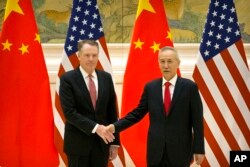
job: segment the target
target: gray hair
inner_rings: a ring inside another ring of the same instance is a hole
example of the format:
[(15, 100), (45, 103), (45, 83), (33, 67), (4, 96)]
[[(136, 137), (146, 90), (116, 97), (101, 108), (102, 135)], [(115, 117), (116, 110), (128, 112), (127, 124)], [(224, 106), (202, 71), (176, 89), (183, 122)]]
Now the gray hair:
[(162, 52), (167, 51), (165, 50), (170, 50), (174, 52), (176, 56), (176, 58), (180, 63), (180, 60), (179, 55), (177, 51), (174, 47), (169, 46), (165, 46), (160, 49), (159, 54)]
[(88, 44), (92, 46), (96, 46), (99, 51), (99, 44), (94, 40), (80, 40), (78, 43), (78, 50), (79, 52), (82, 48), (84, 44)]

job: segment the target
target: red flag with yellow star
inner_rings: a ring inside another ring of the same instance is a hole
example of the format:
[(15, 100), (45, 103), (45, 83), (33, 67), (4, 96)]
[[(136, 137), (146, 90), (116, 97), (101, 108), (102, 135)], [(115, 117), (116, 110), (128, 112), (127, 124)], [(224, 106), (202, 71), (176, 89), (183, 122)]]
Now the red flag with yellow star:
[[(162, 0), (139, 0), (133, 36), (132, 38), (129, 55), (125, 72), (123, 86), (122, 105), (121, 112), (121, 116), (124, 116), (134, 108), (136, 107), (139, 102), (145, 83), (151, 80), (156, 78), (161, 77), (158, 62), (158, 53), (160, 48), (164, 46), (173, 46), (170, 32), (164, 8), (164, 4)], [(124, 147), (131, 159), (135, 166), (142, 167), (146, 167), (146, 153), (148, 121), (148, 115), (144, 119), (137, 124), (129, 128), (121, 133), (121, 137), (122, 143)]]
[(38, 32), (33, 11), (32, 5), (30, 0), (7, 0), (3, 26), (0, 39), (0, 74), (1, 78), (0, 87), (0, 158), (0, 166), (5, 167), (5, 166), (16, 167), (20, 166), (31, 167), (53, 167), (59, 165), (58, 154), (54, 145), (54, 125), (49, 80)]

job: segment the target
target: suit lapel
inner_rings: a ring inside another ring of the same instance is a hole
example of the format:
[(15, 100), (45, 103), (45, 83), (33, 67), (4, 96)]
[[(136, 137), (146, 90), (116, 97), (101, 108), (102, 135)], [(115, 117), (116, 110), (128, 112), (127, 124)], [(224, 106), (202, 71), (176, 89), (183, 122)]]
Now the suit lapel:
[(182, 79), (179, 77), (178, 76), (176, 83), (173, 95), (171, 104), (171, 108), (172, 108), (178, 98), (181, 93), (182, 88), (183, 84), (182, 83)]
[(105, 86), (105, 77), (104, 79), (103, 74), (102, 76), (98, 70), (96, 70), (96, 72), (98, 80), (98, 95), (96, 103), (96, 112), (97, 110), (98, 109), (100, 105), (99, 106), (100, 102), (100, 99), (102, 99), (103, 93)]
[(162, 112), (161, 113), (165, 115), (164, 103), (163, 99), (162, 86), (162, 78), (158, 80), (155, 88), (155, 95), (157, 96), (156, 99), (158, 101), (160, 101), (160, 107)]
[(82, 75), (79, 68), (78, 68), (74, 71), (76, 72), (76, 76), (75, 79), (78, 86), (79, 86), (82, 93), (85, 98), (86, 96), (87, 102), (93, 110), (94, 110), (91, 99), (89, 91)]
[[(162, 93), (162, 78), (160, 78), (158, 79), (153, 81), (150, 85), (151, 85), (150, 88), (150, 94), (148, 98), (149, 98), (149, 101), (151, 101), (156, 104), (154, 105), (157, 106), (157, 109), (153, 109), (153, 111), (159, 112), (159, 115), (160, 113), (163, 117), (165, 114), (164, 105)], [(151, 110), (150, 107), (149, 110)]]

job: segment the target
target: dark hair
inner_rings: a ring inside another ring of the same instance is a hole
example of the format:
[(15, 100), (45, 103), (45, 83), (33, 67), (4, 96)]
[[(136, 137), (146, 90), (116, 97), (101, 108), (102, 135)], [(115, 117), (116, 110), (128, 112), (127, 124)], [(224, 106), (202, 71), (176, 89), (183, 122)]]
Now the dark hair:
[(80, 40), (78, 43), (78, 51), (80, 51), (84, 44), (88, 44), (92, 46), (96, 46), (99, 51), (99, 44), (94, 40)]

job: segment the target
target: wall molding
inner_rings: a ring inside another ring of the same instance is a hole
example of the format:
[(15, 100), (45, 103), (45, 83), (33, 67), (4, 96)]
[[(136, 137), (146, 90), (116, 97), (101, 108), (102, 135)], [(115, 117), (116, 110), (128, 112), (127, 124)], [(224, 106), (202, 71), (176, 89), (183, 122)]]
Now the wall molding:
[[(130, 44), (112, 43), (108, 43), (107, 45), (112, 65), (114, 78), (116, 84), (122, 84), (123, 82), (123, 77), (129, 51)], [(200, 44), (179, 43), (174, 45), (176, 46), (175, 47), (178, 51), (181, 59), (180, 70), (183, 77), (192, 79), (192, 75), (195, 63), (196, 63), (198, 53), (199, 45)], [(45, 60), (51, 84), (55, 84), (59, 67), (61, 61), (63, 49), (64, 44), (42, 44), (42, 47), (44, 52)], [(250, 44), (244, 44), (245, 50), (247, 57), (248, 65), (250, 68)]]

